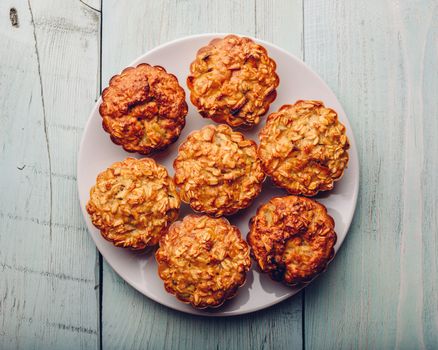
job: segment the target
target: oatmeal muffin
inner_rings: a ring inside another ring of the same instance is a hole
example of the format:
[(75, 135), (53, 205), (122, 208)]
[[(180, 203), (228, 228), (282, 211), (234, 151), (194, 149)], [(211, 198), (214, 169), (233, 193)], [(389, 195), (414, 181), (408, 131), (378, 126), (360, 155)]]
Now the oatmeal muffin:
[(257, 157), (257, 150), (255, 142), (247, 139), (239, 132), (234, 132), (229, 126), (222, 124), (217, 126), (209, 125), (190, 134), (185, 142), (180, 146), (178, 155), (174, 162), (175, 175), (174, 180), (180, 191), (181, 199), (188, 204), (196, 211), (203, 212), (213, 216), (230, 215), (250, 205), (251, 201), (260, 193), (265, 176), (262, 170), (260, 162)]
[(189, 303), (196, 308), (215, 307), (220, 306), (224, 301), (233, 297), (240, 286), (244, 284), (247, 272), (251, 265), (249, 249), (247, 243), (243, 240), (237, 227), (233, 226), (224, 218), (214, 218), (204, 215), (190, 215), (172, 224), (167, 234), (161, 238), (159, 248), (156, 253), (159, 276), (164, 282), (165, 287), (168, 292), (175, 295), (179, 300)]
[(196, 106), (203, 117), (210, 118), (219, 123), (226, 123), (234, 127), (240, 126), (245, 127), (250, 127), (259, 123), (261, 118), (268, 110), (270, 104), (276, 99), (276, 89), (279, 83), (279, 78), (275, 72), (277, 63), (269, 57), (265, 48), (248, 38), (229, 35), (223, 38), (214, 39), (209, 44), (198, 51), (195, 61), (190, 66), (190, 75), (187, 79), (187, 84), (191, 92), (191, 102)]
[(250, 231), (247, 237), (247, 241), (251, 247), (253, 257), (262, 271), (270, 274), (271, 278), (289, 285), (295, 285), (308, 282), (324, 270), (334, 255), (334, 248), (337, 238), (334, 228), (334, 221), (323, 205), (309, 198), (295, 196), (275, 197), (259, 208), (256, 214), (250, 221)]
[(179, 136), (185, 124), (185, 119), (188, 109), (185, 99), (185, 93), (174, 75), (167, 73), (165, 69), (159, 66), (151, 66), (147, 64), (141, 64), (136, 67), (125, 68), (120, 75), (116, 75), (110, 80), (109, 85), (102, 93), (102, 102), (99, 111), (103, 119), (102, 123), (104, 130), (110, 134), (113, 142), (121, 146), (127, 151), (140, 153), (146, 155), (154, 151), (161, 150), (175, 141)]
[(337, 113), (333, 110), (325, 107), (321, 101), (298, 101), (293, 105), (283, 105), (278, 112), (270, 114), (265, 125), (259, 134), (260, 142), (258, 153), (265, 173), (270, 176), (277, 185), (286, 189), (289, 193), (310, 196), (316, 195), (320, 191), (324, 191), (333, 189), (335, 181), (341, 177), (348, 162), (349, 141), (345, 133), (345, 127), (338, 120)]
[(177, 218), (180, 205), (180, 200), (171, 177), (168, 176), (167, 170), (152, 159), (148, 158), (140, 159), (128, 158), (123, 161), (115, 163), (97, 176), (96, 184), (90, 189), (90, 198), (86, 208), (91, 218), (92, 223), (100, 230), (103, 237), (112, 242), (117, 246), (130, 248), (134, 250), (142, 249), (157, 244), (161, 236), (166, 232), (169, 225)]

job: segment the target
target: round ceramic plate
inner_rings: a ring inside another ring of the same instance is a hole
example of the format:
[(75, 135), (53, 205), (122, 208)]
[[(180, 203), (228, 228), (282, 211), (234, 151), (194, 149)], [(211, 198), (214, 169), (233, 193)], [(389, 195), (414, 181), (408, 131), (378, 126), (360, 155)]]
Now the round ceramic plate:
[[(211, 311), (197, 310), (179, 301), (173, 296), (167, 293), (157, 273), (157, 268), (153, 252), (139, 254), (114, 246), (103, 238), (98, 230), (93, 226), (85, 209), (89, 196), (89, 190), (95, 182), (96, 176), (114, 162), (119, 161), (127, 157), (141, 157), (127, 152), (120, 147), (112, 143), (107, 133), (102, 129), (101, 120), (98, 110), (101, 100), (98, 100), (92, 112), (85, 128), (79, 152), (78, 163), (78, 186), (81, 208), (90, 233), (96, 245), (108, 263), (129, 284), (148, 297), (168, 307), (188, 313), (212, 316), (222, 316), (244, 314), (265, 308), (280, 302), (297, 293), (300, 289), (287, 287), (258, 272), (254, 263), (248, 275), (245, 285), (239, 289), (237, 296), (219, 308)], [(300, 99), (314, 99), (323, 101), (325, 105), (337, 111), (340, 120), (346, 127), (351, 146), (349, 163), (342, 179), (336, 183), (334, 190), (321, 195), (316, 199), (327, 206), (329, 214), (334, 218), (338, 237), (335, 249), (338, 250), (346, 235), (354, 213), (358, 193), (359, 177), (358, 156), (354, 137), (349, 122), (341, 105), (334, 94), (324, 81), (300, 60), (284, 50), (270, 43), (254, 39), (265, 47), (270, 55), (277, 63), (277, 73), (280, 78), (277, 98), (270, 108), (270, 112), (275, 111), (284, 104), (290, 104)], [(189, 73), (189, 67), (200, 47), (207, 45), (214, 37), (222, 37), (226, 34), (205, 34), (182, 38), (160, 46), (143, 55), (129, 65), (134, 66), (142, 62), (162, 66), (169, 72), (177, 76), (180, 83), (186, 90), (188, 104), (189, 94), (186, 85), (186, 79)], [(213, 122), (200, 116), (190, 103), (186, 125), (179, 139), (166, 150), (152, 156), (173, 175), (172, 163), (177, 154), (178, 147), (186, 138), (189, 133)], [(248, 233), (248, 221), (255, 213), (258, 206), (268, 201), (271, 197), (288, 195), (285, 191), (274, 187), (269, 181), (265, 181), (262, 193), (249, 208), (240, 211), (229, 218), (232, 224), (238, 226), (244, 237)], [(257, 135), (261, 126), (265, 125), (266, 115), (258, 127), (244, 133), (248, 137), (258, 142)], [(191, 212), (189, 206), (183, 205), (180, 218)]]

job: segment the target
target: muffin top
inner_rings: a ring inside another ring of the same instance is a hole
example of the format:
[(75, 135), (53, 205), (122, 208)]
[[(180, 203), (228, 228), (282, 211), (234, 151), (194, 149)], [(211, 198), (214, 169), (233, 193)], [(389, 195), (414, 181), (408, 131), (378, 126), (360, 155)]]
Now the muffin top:
[(269, 57), (265, 48), (248, 38), (231, 35), (222, 38), (213, 39), (209, 44), (198, 51), (195, 61), (190, 66), (191, 75), (187, 79), (187, 84), (191, 92), (191, 101), (196, 106), (203, 117), (210, 118), (219, 123), (226, 123), (231, 126), (250, 127), (259, 123), (261, 118), (268, 110), (270, 104), (276, 99), (276, 89), (279, 83), (279, 78), (275, 72), (277, 63)]
[(259, 208), (256, 214), (250, 221), (250, 231), (247, 237), (247, 241), (251, 247), (253, 256), (262, 271), (270, 274), (271, 278), (289, 285), (293, 285), (308, 282), (325, 269), (334, 254), (334, 246), (336, 242), (337, 236), (334, 230), (334, 221), (323, 205), (309, 198), (295, 196), (275, 197)]
[(224, 218), (214, 218), (204, 215), (190, 215), (172, 224), (167, 234), (161, 238), (159, 248), (156, 253), (156, 259), (158, 263), (158, 271), (167, 291), (173, 294), (182, 301), (187, 302), (196, 308), (215, 307), (219, 306), (226, 300), (234, 296), (238, 288), (245, 282), (246, 274), (251, 265), (249, 249), (247, 243), (243, 240), (237, 227), (233, 226)]
[(140, 159), (128, 158), (123, 161), (114, 163), (107, 169), (98, 175), (96, 183), (90, 190), (90, 198), (86, 208), (94, 225), (100, 230), (104, 238), (112, 242), (117, 246), (126, 247), (136, 250), (157, 244), (159, 239), (173, 221), (177, 218), (180, 205), (180, 200), (174, 184), (164, 167), (156, 163), (153, 159), (148, 158)]
[(262, 170), (260, 162), (257, 157), (257, 150), (254, 141), (246, 139), (241, 133), (232, 131), (229, 126), (222, 124), (217, 126), (209, 125), (190, 134), (187, 139), (180, 147), (178, 155), (174, 162), (175, 175), (174, 180), (180, 191), (181, 199), (189, 204), (194, 210), (215, 216), (230, 215), (243, 208), (247, 207), (256, 196), (260, 193), (265, 176)]
[(331, 190), (334, 186), (334, 181), (341, 177), (348, 162), (349, 141), (345, 133), (345, 127), (338, 120), (337, 113), (333, 110), (325, 107), (321, 101), (298, 101), (293, 105), (283, 105), (278, 112), (270, 114), (265, 125), (259, 134), (260, 142), (258, 153), (264, 170), (278, 186), (285, 188), (289, 193), (310, 196), (316, 195), (320, 191)]
[(143, 63), (135, 67), (129, 67), (123, 70), (121, 74), (113, 77), (110, 81), (109, 86), (102, 92), (102, 101), (99, 111), (103, 119), (103, 127), (111, 136), (113, 142), (122, 146), (126, 151), (142, 153), (146, 155), (154, 151), (163, 149), (178, 138), (185, 124), (185, 119), (188, 109), (185, 99), (185, 92), (178, 83), (177, 79), (174, 75), (167, 73), (165, 69), (159, 66), (152, 66)]

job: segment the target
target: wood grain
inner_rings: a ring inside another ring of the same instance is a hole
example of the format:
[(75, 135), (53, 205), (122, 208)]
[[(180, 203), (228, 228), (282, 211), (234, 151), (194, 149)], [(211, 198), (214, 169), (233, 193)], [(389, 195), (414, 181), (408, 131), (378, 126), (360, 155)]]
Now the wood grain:
[[(99, 17), (92, 11), (77, 1), (66, 1), (60, 7), (56, 1), (19, 1), (5, 0), (0, 3), (1, 20), (0, 25), (1, 56), (0, 75), (0, 163), (1, 175), (0, 190), (2, 197), (0, 210), (0, 349), (21, 348), (96, 348), (98, 344), (98, 307), (95, 288), (96, 251), (85, 229), (76, 197), (76, 167), (75, 158), (83, 126), (96, 95), (98, 64), (98, 39)], [(14, 18), (6, 18), (11, 12)]]
[[(102, 334), (103, 348), (108, 349), (130, 348), (173, 349), (251, 349), (255, 348), (302, 349), (302, 341), (301, 296), (299, 295), (277, 306), (261, 312), (245, 316), (221, 319), (204, 318), (187, 315), (168, 309), (148, 299), (130, 287), (114, 273), (108, 265), (104, 263), (103, 274)], [(272, 41), (291, 51), (300, 57), (302, 53), (302, 1), (181, 1), (137, 1), (129, 7), (125, 6), (121, 2), (105, 0), (102, 7), (103, 23), (103, 60), (102, 73), (104, 86), (112, 75), (116, 74), (133, 59), (157, 45), (182, 36), (198, 33), (211, 32), (234, 32), (253, 36)]]
[(358, 144), (362, 178), (358, 204), (354, 221), (344, 245), (326, 274), (313, 283), (306, 291), (305, 314), (305, 346), (312, 349), (367, 348), (376, 349), (397, 348), (401, 349), (434, 348), (438, 347), (437, 220), (437, 199), (438, 183), (436, 175), (438, 147), (435, 135), (437, 131), (437, 98), (438, 76), (436, 72), (437, 51), (438, 9), (435, 1), (374, 1), (365, 2), (351, 1), (306, 1), (304, 16), (305, 59), (329, 83), (344, 105), (354, 129)]

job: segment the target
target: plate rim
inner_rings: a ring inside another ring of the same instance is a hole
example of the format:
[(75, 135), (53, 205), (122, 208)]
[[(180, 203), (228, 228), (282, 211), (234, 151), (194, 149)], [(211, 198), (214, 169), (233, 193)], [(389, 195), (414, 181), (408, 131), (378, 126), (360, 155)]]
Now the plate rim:
[[(328, 90), (333, 94), (344, 112), (345, 120), (343, 123), (347, 125), (351, 135), (349, 138), (350, 145), (349, 154), (352, 159), (352, 151), (354, 151), (355, 165), (353, 186), (353, 197), (354, 207), (350, 216), (346, 222), (346, 234), (337, 241), (338, 248), (329, 264), (333, 261), (341, 248), (345, 239), (349, 233), (352, 221), (356, 212), (360, 182), (360, 165), (354, 132), (347, 114), (337, 96), (324, 80), (308, 65), (298, 57), (277, 45), (265, 40), (256, 38), (252, 36), (244, 34), (223, 32), (210, 32), (208, 33), (196, 34), (180, 37), (163, 43), (153, 48), (142, 54), (132, 61), (125, 67), (131, 67), (136, 65), (145, 60), (148, 55), (180, 42), (195, 39), (222, 37), (229, 35), (235, 35), (249, 38), (262, 45), (270, 46), (284, 54), (310, 72)], [(94, 106), (89, 114), (82, 133), (77, 156), (77, 163), (76, 168), (78, 197), (84, 222), (88, 233), (91, 237), (96, 247), (109, 266), (125, 281), (138, 292), (157, 303), (163, 306), (179, 312), (203, 317), (231, 317), (253, 313), (271, 307), (284, 301), (294, 296), (308, 286), (322, 274), (319, 274), (307, 284), (301, 287), (296, 289), (296, 293), (284, 295), (267, 304), (260, 305), (249, 310), (237, 311), (230, 313), (222, 313), (210, 312), (193, 308), (185, 309), (181, 309), (171, 305), (165, 304), (153, 295), (146, 294), (136, 282), (123, 276), (118, 267), (110, 262), (101, 251), (99, 244), (89, 229), (85, 219), (87, 213), (85, 207), (86, 203), (82, 203), (80, 192), (80, 165), (84, 156), (84, 148), (85, 136), (93, 117), (96, 113), (102, 100), (101, 96), (103, 89), (100, 93), (99, 98), (95, 101)]]

